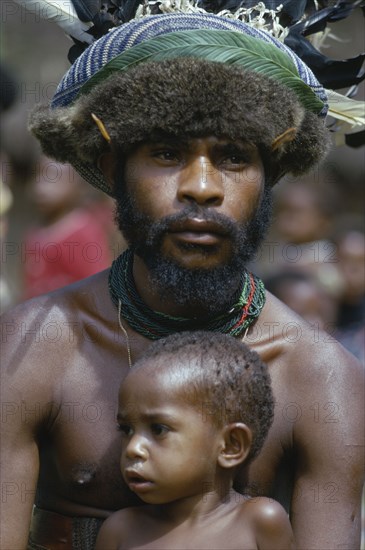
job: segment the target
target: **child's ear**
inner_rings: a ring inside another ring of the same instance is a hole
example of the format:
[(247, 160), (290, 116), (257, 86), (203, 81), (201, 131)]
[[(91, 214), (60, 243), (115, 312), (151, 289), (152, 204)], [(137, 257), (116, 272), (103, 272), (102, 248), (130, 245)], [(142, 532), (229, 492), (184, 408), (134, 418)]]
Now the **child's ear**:
[(252, 433), (249, 427), (242, 423), (232, 423), (225, 425), (222, 431), (222, 435), (224, 443), (218, 457), (218, 464), (223, 468), (233, 468), (244, 462), (250, 452), (252, 440)]
[(116, 156), (111, 150), (102, 154), (98, 159), (97, 164), (98, 168), (102, 171), (103, 175), (111, 190), (115, 189), (114, 188), (115, 182), (116, 160)]

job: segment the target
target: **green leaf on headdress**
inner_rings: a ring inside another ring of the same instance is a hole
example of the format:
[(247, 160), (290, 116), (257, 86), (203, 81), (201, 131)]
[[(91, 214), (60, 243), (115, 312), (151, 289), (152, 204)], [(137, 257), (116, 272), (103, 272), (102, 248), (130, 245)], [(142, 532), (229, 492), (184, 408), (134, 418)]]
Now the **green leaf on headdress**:
[(103, 81), (115, 72), (125, 71), (140, 63), (150, 61), (159, 61), (182, 57), (192, 57), (241, 66), (245, 68), (265, 75), (278, 81), (294, 91), (304, 107), (309, 110), (319, 114), (324, 105), (311, 88), (301, 78), (294, 63), (289, 56), (276, 46), (249, 35), (233, 31), (200, 29), (200, 30), (181, 31), (158, 36), (145, 41), (126, 50), (111, 60), (88, 80), (80, 89), (80, 94), (86, 94), (95, 86)]

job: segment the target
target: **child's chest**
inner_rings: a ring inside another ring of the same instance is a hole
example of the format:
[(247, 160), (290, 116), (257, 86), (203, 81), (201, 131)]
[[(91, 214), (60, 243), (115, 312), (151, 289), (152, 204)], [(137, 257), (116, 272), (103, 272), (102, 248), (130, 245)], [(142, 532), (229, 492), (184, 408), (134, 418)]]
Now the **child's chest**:
[(222, 517), (216, 520), (208, 521), (193, 525), (189, 522), (183, 523), (169, 529), (164, 526), (160, 528), (151, 528), (150, 533), (145, 523), (143, 533), (139, 532), (138, 538), (133, 537), (120, 546), (118, 550), (206, 550), (257, 550), (257, 546), (256, 541), (252, 527), (248, 521), (241, 517), (239, 522), (233, 520), (233, 516), (228, 513), (226, 518)]

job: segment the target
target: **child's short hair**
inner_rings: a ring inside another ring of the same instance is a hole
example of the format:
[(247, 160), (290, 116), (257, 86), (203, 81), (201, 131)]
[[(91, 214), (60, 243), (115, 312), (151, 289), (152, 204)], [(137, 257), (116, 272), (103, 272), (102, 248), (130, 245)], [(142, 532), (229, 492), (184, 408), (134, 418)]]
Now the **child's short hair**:
[(221, 333), (198, 331), (177, 333), (152, 343), (144, 355), (135, 365), (133, 369), (145, 366), (146, 361), (154, 361), (150, 368), (157, 373), (159, 369), (164, 368), (171, 374), (178, 374), (179, 379), (178, 390), (189, 403), (200, 408), (203, 415), (220, 427), (229, 422), (243, 422), (251, 429), (253, 438), (248, 460), (256, 456), (261, 449), (273, 420), (274, 412), (274, 403), (270, 378), (267, 367), (261, 360), (258, 354), (250, 349), (238, 339)]

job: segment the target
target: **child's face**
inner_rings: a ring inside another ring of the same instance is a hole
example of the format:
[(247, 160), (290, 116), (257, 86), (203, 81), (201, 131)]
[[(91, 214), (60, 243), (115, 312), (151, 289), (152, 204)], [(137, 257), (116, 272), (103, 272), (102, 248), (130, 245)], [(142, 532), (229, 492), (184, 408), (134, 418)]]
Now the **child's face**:
[(212, 491), (216, 483), (217, 457), (223, 445), (219, 430), (204, 415), (202, 406), (201, 411), (186, 402), (176, 388), (179, 382), (176, 375), (170, 376), (162, 372), (150, 375), (150, 370), (147, 376), (143, 369), (131, 372), (122, 386), (119, 398), (118, 421), (122, 435), (121, 470), (126, 483), (141, 499), (148, 503), (161, 504)]

